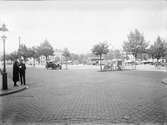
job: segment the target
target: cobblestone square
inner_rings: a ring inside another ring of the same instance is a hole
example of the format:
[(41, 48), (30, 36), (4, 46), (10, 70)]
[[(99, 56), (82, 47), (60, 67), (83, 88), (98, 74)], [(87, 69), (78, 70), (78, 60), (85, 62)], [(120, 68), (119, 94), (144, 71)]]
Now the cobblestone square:
[(167, 87), (160, 81), (167, 76), (165, 72), (139, 71), (126, 71), (104, 72), (99, 72), (95, 69), (89, 70), (90, 69), (82, 70), (64, 70), (60, 71), (54, 70), (48, 70), (40, 68), (27, 68), (27, 83), (30, 88), (22, 92), (2, 97), (0, 97), (0, 114), (1, 121), (10, 121), (14, 123), (20, 123), (24, 122), (31, 123), (79, 123), (83, 122), (106, 123), (160, 123), (167, 122)]

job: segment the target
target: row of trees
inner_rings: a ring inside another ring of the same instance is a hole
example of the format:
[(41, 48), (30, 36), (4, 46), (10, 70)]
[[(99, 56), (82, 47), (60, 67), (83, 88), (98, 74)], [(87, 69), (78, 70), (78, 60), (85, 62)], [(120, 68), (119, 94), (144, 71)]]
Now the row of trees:
[[(53, 46), (48, 42), (50, 41), (46, 40), (38, 46), (29, 47), (29, 49), (25, 44), (21, 44), (19, 47), (18, 51), (15, 51), (10, 53), (6, 55), (6, 60), (10, 60), (13, 61), (17, 59), (17, 58), (21, 58), (22, 56), (26, 62), (28, 58), (33, 58), (34, 62), (34, 66), (35, 64), (35, 60), (39, 61), (39, 57), (41, 56), (45, 56), (46, 60), (48, 60), (48, 57), (54, 55), (54, 51)], [(64, 57), (64, 62), (66, 63), (66, 67), (67, 69), (67, 64), (69, 60), (76, 61), (77, 59), (78, 63), (84, 63), (85, 65), (87, 58), (88, 60), (88, 54), (86, 55), (82, 54), (78, 55), (80, 54), (71, 53), (68, 49), (69, 48), (65, 48), (62, 52), (62, 57)], [(56, 56), (55, 61), (60, 62), (61, 60), (58, 56), (57, 58)]]
[[(149, 45), (149, 41), (148, 43), (144, 38), (144, 35), (141, 33), (136, 29), (135, 30), (129, 33), (127, 37), (128, 37), (127, 41), (124, 41), (123, 46), (123, 50), (128, 54), (132, 54), (135, 58), (136, 59), (140, 58), (141, 59), (149, 59), (147, 58), (157, 59), (157, 62), (160, 58), (164, 58), (167, 59), (167, 43), (158, 36), (157, 38), (152, 45)], [(119, 50), (114, 50), (116, 51), (110, 50), (109, 51), (109, 46), (107, 42), (102, 42), (93, 46), (92, 51), (93, 54), (97, 56), (99, 56), (100, 64), (100, 68), (102, 71), (101, 59), (102, 61), (102, 56), (105, 55), (104, 58), (109, 57), (110, 59), (114, 57), (115, 58), (124, 58), (122, 54), (121, 54)], [(148, 56), (142, 56), (144, 54)], [(112, 55), (116, 55), (115, 57)]]
[(166, 58), (167, 52), (167, 44), (159, 35), (157, 38), (154, 42), (153, 44), (149, 45), (149, 41), (148, 43), (144, 38), (144, 35), (141, 33), (136, 29), (136, 30), (133, 31), (135, 32), (130, 32), (128, 35), (128, 40), (123, 43), (123, 50), (126, 52), (133, 54), (135, 58), (138, 58), (138, 56), (144, 53), (148, 54), (150, 59), (151, 56), (151, 58), (159, 60), (161, 58)]
[[(143, 59), (151, 58), (159, 60), (161, 58), (167, 58), (167, 43), (158, 36), (157, 38), (152, 45), (148, 45), (151, 43), (147, 41), (146, 41), (143, 34), (136, 29), (135, 30), (130, 32), (127, 36), (127, 40), (123, 42), (123, 50), (127, 53), (134, 55), (135, 59), (139, 58)], [(100, 59), (98, 60), (102, 60), (102, 57), (106, 59), (120, 58), (124, 58), (120, 51), (121, 50), (110, 50), (107, 42), (102, 42), (93, 46), (92, 50), (92, 54), (80, 54), (70, 53), (70, 52), (66, 47), (63, 51), (62, 56), (65, 57), (65, 61), (67, 65), (68, 60), (76, 61), (77, 59), (78, 63), (87, 63), (88, 57), (91, 57), (92, 55), (93, 54), (100, 57), (98, 58)], [(49, 44), (48, 40), (46, 40), (38, 46), (34, 46), (29, 48), (25, 45), (23, 44), (21, 44), (18, 50), (6, 55), (7, 60), (14, 60), (20, 57), (22, 57), (26, 60), (28, 58), (39, 59), (40, 56), (45, 56), (47, 61), (48, 56), (49, 56), (54, 54), (54, 50), (50, 43)], [(140, 55), (145, 54), (149, 55), (147, 57), (143, 57)], [(58, 62), (61, 59), (57, 59)], [(100, 62), (101, 65), (101, 61)]]
[(15, 51), (11, 53), (6, 55), (6, 59), (8, 60), (12, 60), (13, 61), (18, 58), (23, 57), (26, 61), (27, 59), (28, 58), (33, 58), (35, 59), (41, 56), (42, 55), (46, 57), (47, 60), (49, 55), (53, 55), (54, 51), (53, 48), (50, 43), (46, 40), (38, 46), (35, 47), (35, 46), (28, 48), (26, 45), (22, 44), (20, 45), (18, 51)]

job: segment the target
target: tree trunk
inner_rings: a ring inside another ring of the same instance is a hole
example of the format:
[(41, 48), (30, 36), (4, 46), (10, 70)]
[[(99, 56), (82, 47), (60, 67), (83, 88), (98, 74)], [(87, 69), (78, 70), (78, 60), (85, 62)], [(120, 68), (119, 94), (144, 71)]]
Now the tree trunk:
[(66, 71), (68, 68), (67, 60), (68, 61), (66, 58)]
[(35, 58), (33, 58), (33, 65), (35, 68)]
[(102, 71), (102, 67), (101, 63), (102, 55), (100, 55), (100, 71)]

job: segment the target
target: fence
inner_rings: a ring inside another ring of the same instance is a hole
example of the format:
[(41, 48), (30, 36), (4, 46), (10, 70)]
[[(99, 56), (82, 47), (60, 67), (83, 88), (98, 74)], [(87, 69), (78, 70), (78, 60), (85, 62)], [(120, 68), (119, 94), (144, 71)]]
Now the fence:
[(136, 70), (136, 64), (134, 63), (124, 63), (120, 61), (116, 62), (118, 63), (113, 63), (105, 65), (103, 68), (104, 71), (117, 71), (130, 70)]

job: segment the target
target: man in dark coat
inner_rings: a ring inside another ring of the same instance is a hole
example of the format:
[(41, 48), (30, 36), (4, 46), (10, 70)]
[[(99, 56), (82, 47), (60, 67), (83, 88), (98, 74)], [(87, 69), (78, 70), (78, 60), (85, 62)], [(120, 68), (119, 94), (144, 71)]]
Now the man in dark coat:
[(21, 85), (25, 84), (23, 85), (25, 85), (26, 83), (25, 76), (26, 66), (22, 59), (20, 61), (19, 69), (20, 75)]
[(15, 84), (19, 81), (19, 70), (18, 61), (16, 60), (13, 65), (13, 80), (15, 88), (17, 86), (19, 85)]

